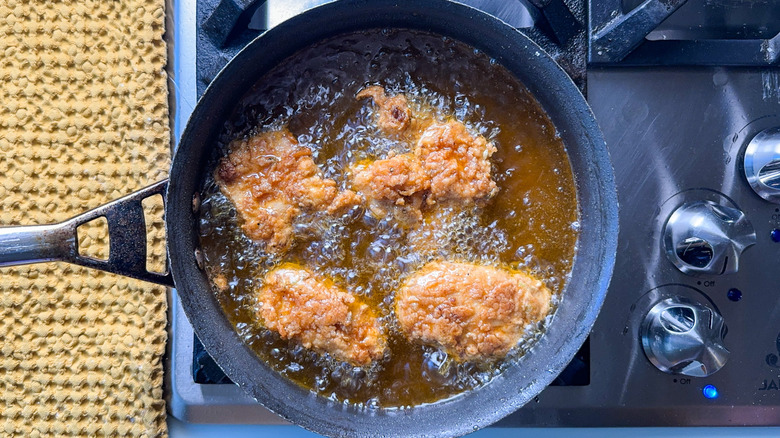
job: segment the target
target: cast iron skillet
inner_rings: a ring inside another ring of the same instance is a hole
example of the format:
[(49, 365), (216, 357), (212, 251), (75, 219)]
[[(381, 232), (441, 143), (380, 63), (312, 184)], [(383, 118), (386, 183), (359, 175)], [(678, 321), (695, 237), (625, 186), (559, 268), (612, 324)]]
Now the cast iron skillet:
[[(547, 386), (558, 375), (584, 342), (603, 302), (614, 263), (617, 234), (617, 200), (612, 170), (600, 130), (585, 100), (561, 68), (537, 45), (504, 23), (475, 9), (445, 0), (344, 0), (315, 8), (264, 33), (240, 52), (217, 76), (194, 109), (173, 160), (169, 182), (164, 181), (65, 222), (53, 225), (0, 228), (0, 266), (55, 260), (63, 260), (176, 287), (184, 309), (199, 338), (227, 375), (250, 395), (288, 420), (316, 432), (336, 436), (447, 436), (467, 434), (492, 423), (518, 409)], [(564, 141), (573, 170), (579, 204), (581, 229), (571, 277), (549, 328), (532, 350), (487, 384), (447, 400), (403, 410), (364, 411), (330, 401), (300, 387), (273, 371), (242, 342), (212, 293), (208, 279), (202, 269), (198, 233), (197, 192), (205, 175), (212, 171), (205, 166), (225, 122), (242, 96), (270, 69), (295, 52), (333, 35), (371, 28), (408, 28), (436, 33), (465, 42), (499, 61), (528, 87), (550, 117)], [(144, 219), (140, 200), (156, 194), (165, 194), (169, 273), (147, 273)], [(109, 261), (99, 261), (77, 255), (76, 226), (103, 215), (109, 223), (110, 252)]]

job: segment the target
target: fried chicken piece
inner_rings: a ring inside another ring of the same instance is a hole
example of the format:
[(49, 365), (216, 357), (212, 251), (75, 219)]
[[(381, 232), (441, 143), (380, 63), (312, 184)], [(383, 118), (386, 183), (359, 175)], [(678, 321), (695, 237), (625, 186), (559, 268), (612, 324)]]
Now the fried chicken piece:
[(422, 193), (430, 188), (430, 183), (417, 158), (412, 154), (402, 154), (398, 155), (391, 155), (390, 158), (355, 164), (350, 169), (352, 176), (352, 188), (363, 196), (367, 202), (369, 211), (377, 217), (384, 217), (393, 207), (400, 207), (400, 215), (415, 221), (421, 219), (420, 208), (422, 201)]
[(319, 169), (313, 160), (311, 150), (298, 144), (294, 136), (287, 129), (262, 133), (249, 138), (235, 141), (230, 145), (231, 152), (218, 165), (215, 174), (215, 179), (221, 190), (235, 206), (242, 221), (242, 229), (250, 239), (266, 241), (266, 250), (270, 253), (284, 252), (291, 246), (293, 239), (293, 221), (303, 210), (333, 213), (342, 208), (360, 203), (360, 198), (353, 192), (348, 191), (339, 193), (334, 180), (321, 178)]
[(398, 155), (392, 155), (388, 158), (365, 163), (359, 163), (352, 168), (353, 176), (353, 185), (356, 190), (371, 199), (391, 201), (398, 204), (403, 204), (404, 199), (429, 188), (430, 184), (417, 158), (411, 154), (402, 154)]
[[(383, 218), (390, 213), (405, 226), (413, 228), (423, 219), (424, 201), (430, 206), (439, 202), (480, 202), (494, 195), (498, 189), (491, 175), (490, 157), (496, 152), (495, 146), (483, 137), (471, 135), (463, 123), (454, 120), (444, 123), (433, 122), (431, 115), (421, 111), (413, 115), (403, 94), (388, 98), (383, 88), (376, 86), (371, 86), (358, 93), (357, 98), (372, 97), (379, 108), (379, 126), (386, 132), (404, 132), (404, 140), (415, 146), (410, 154), (390, 155), (385, 159), (357, 163), (350, 168), (352, 188), (366, 199), (368, 209), (376, 218)], [(404, 116), (394, 122), (392, 114), (396, 106), (403, 109)]]
[(395, 312), (402, 332), (411, 340), (439, 346), (460, 361), (486, 360), (500, 358), (516, 345), (524, 333), (527, 324), (537, 322), (546, 316), (550, 308), (551, 291), (542, 282), (522, 272), (460, 262), (439, 261), (428, 263), (405, 280), (395, 296)]
[(344, 210), (360, 204), (363, 202), (363, 198), (358, 194), (351, 190), (346, 190), (339, 192), (328, 207), (326, 211), (330, 214), (335, 214)]
[(445, 123), (437, 123), (430, 126), (424, 131), (417, 144), (415, 153), (419, 158), (426, 173), (431, 180), (430, 184), (431, 196), (429, 202), (451, 199), (464, 199), (479, 200), (489, 198), (497, 192), (497, 185), (491, 177), (491, 167), (490, 158), (496, 151), (496, 147), (482, 136), (474, 136), (469, 132), (464, 124), (456, 120), (451, 120)]
[[(497, 148), (483, 137), (470, 134), (464, 124), (454, 119), (446, 123), (433, 124), (424, 131), (412, 153), (394, 155), (371, 162), (361, 162), (351, 167), (353, 189), (363, 195), (368, 203), (369, 210), (377, 217), (384, 217), (393, 206), (404, 206), (421, 203), (424, 198), (428, 204), (451, 201), (481, 201), (494, 195), (498, 190), (495, 182), (492, 178), (490, 158)], [(411, 209), (411, 215), (418, 221), (422, 217), (418, 209)]]
[(378, 115), (378, 119), (377, 123), (380, 129), (388, 133), (401, 133), (408, 129), (411, 123), (412, 112), (408, 106), (408, 102), (404, 94), (398, 94), (392, 97), (388, 97), (383, 87), (374, 85), (365, 88), (356, 95), (356, 99), (362, 99), (367, 97), (371, 97), (377, 107)]
[(311, 349), (321, 354), (326, 353), (340, 361), (344, 361), (357, 366), (365, 366), (383, 357), (387, 346), (387, 339), (374, 312), (370, 307), (328, 280), (320, 279), (306, 269), (298, 265), (287, 263), (267, 273), (264, 279), (264, 285), (258, 293), (260, 304), (259, 316), (267, 328), (276, 332), (283, 338), (298, 341), (306, 348)]

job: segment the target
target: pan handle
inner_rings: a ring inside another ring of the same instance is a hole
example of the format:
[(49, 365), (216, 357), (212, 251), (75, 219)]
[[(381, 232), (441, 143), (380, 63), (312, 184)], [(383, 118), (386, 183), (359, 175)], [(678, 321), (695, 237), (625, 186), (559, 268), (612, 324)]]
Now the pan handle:
[[(162, 273), (148, 271), (146, 267), (147, 251), (145, 216), (142, 204), (143, 200), (155, 195), (161, 195), (164, 203), (168, 181), (167, 179), (60, 223), (48, 225), (0, 227), (0, 267), (52, 261), (64, 261), (75, 264), (172, 287), (174, 286), (169, 264), (166, 260), (166, 272)], [(77, 228), (81, 225), (103, 216), (108, 223), (109, 239), (109, 252), (108, 261), (80, 255), (78, 249)]]

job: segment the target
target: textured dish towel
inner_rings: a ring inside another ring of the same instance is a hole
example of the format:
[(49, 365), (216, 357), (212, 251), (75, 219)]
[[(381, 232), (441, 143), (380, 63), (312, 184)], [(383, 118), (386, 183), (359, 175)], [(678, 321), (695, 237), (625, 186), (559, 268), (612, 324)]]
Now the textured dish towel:
[[(1, 0), (0, 5), (0, 225), (49, 223), (63, 220), (166, 177), (169, 166), (169, 138), (164, 33), (164, 0), (93, 0), (53, 1)], [(0, 269), (0, 436), (163, 436), (167, 434), (162, 389), (163, 372), (161, 360), (166, 342), (166, 289), (148, 284), (59, 262)], [(105, 257), (106, 228), (91, 225), (79, 233), (80, 247), (98, 247), (93, 253)], [(154, 238), (154, 257), (162, 261), (164, 232), (160, 220), (147, 227)]]

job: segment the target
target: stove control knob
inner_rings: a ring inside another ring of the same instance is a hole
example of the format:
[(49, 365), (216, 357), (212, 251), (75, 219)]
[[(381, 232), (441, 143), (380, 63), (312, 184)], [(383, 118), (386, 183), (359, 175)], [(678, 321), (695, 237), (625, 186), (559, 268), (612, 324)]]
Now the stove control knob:
[(671, 214), (664, 228), (663, 236), (667, 257), (682, 272), (688, 274), (705, 274), (716, 275), (733, 273), (738, 270), (739, 257), (745, 249), (756, 243), (755, 231), (743, 212), (735, 208), (724, 206), (711, 201), (702, 200), (683, 204)]
[(681, 297), (679, 298), (668, 298), (655, 304), (646, 315), (641, 326), (641, 338), (644, 351), (650, 362), (663, 372), (698, 377), (706, 377), (716, 372), (724, 366), (730, 353), (723, 344), (723, 339), (727, 331), (723, 318), (713, 309), (705, 305)]
[(751, 140), (746, 149), (744, 157), (744, 169), (747, 180), (751, 187), (759, 196), (768, 201), (780, 204), (780, 127), (763, 130)]

